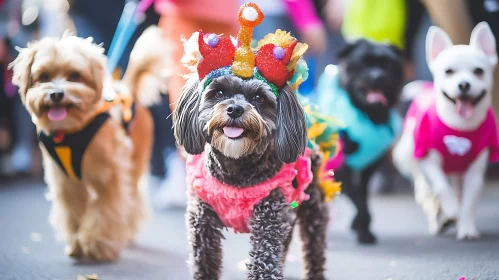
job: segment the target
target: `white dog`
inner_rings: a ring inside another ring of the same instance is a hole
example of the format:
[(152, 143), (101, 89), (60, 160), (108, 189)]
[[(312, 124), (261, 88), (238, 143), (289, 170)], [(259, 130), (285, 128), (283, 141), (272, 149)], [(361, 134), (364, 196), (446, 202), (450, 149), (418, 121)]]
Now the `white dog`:
[(430, 233), (435, 234), (440, 233), (457, 221), (457, 239), (477, 239), (480, 235), (475, 224), (474, 214), (484, 182), (484, 176), (488, 163), (499, 159), (499, 145), (496, 121), (491, 105), (492, 99), (493, 72), (497, 62), (496, 42), (488, 24), (483, 22), (474, 27), (469, 45), (454, 45), (446, 33), (438, 27), (431, 27), (427, 35), (426, 48), (428, 65), (434, 77), (434, 85), (428, 83), (414, 82), (406, 86), (405, 93), (415, 97), (407, 114), (403, 134), (394, 149), (394, 162), (402, 173), (414, 179), (416, 201), (421, 205), (428, 216)]

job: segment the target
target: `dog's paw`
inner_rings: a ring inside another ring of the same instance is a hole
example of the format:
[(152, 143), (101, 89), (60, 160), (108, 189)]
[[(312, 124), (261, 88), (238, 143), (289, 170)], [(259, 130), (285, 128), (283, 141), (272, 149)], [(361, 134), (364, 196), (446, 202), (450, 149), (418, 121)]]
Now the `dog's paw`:
[(437, 217), (435, 216), (428, 216), (428, 229), (430, 234), (433, 235), (438, 235), (440, 231), (440, 229)]
[(369, 231), (361, 230), (362, 231), (357, 230), (357, 240), (359, 244), (375, 244), (377, 241), (376, 237)]
[(105, 262), (114, 261), (119, 258), (120, 252), (121, 247), (117, 244), (111, 241), (112, 240), (107, 240), (93, 236), (85, 236), (80, 239), (80, 243), (84, 256), (96, 261), (101, 262)]
[(444, 191), (439, 195), (440, 201), (440, 206), (442, 211), (441, 215), (443, 220), (456, 220), (459, 210), (459, 203), (453, 191), (449, 189)]
[(429, 233), (432, 235), (437, 235), (445, 233), (445, 232), (456, 224), (456, 220), (451, 218), (447, 218), (441, 214), (436, 215), (438, 216), (429, 216), (428, 219), (428, 225)]
[(456, 220), (454, 219), (447, 219), (443, 220), (440, 220), (439, 223), (438, 234), (442, 234), (446, 232), (449, 229), (454, 226), (455, 226), (456, 222)]
[(460, 224), (458, 225), (457, 234), (457, 239), (460, 240), (475, 240), (481, 238), (480, 234), (475, 225), (469, 224)]
[(80, 259), (84, 257), (84, 254), (79, 242), (78, 241), (76, 238), (67, 243), (65, 247), (65, 252), (67, 256), (77, 259)]

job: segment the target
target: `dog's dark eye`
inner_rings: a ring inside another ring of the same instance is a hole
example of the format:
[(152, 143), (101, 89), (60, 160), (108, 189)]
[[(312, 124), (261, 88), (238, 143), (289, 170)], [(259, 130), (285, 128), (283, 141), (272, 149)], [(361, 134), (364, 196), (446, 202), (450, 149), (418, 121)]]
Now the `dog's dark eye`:
[(454, 74), (454, 70), (452, 69), (448, 69), (444, 72), (448, 75), (450, 75)]
[(260, 104), (264, 102), (265, 98), (263, 96), (259, 95), (255, 95), (252, 100), (255, 102)]
[(222, 91), (218, 91), (215, 93), (215, 97), (218, 99), (221, 99), (225, 97), (224, 93)]
[(68, 81), (74, 82), (78, 82), (80, 80), (81, 76), (78, 72), (73, 72), (71, 73), (70, 73), (68, 77)]
[(482, 68), (478, 67), (476, 68), (475, 68), (473, 72), (474, 72), (474, 74), (479, 76), (483, 74), (484, 72), (484, 70)]
[(42, 83), (48, 82), (50, 79), (49, 75), (47, 74), (49, 73), (44, 72), (40, 74), (38, 78), (38, 81)]

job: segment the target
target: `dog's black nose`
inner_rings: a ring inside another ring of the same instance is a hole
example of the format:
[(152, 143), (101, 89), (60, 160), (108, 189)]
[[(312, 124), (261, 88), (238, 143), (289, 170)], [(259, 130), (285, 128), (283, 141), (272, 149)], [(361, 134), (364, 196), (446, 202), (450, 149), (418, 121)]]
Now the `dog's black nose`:
[(234, 104), (232, 104), (228, 106), (226, 110), (229, 117), (233, 118), (234, 119), (239, 117), (244, 113), (244, 109), (242, 106)]
[(379, 69), (374, 69), (369, 72), (369, 77), (373, 83), (375, 83), (379, 82), (384, 79), (384, 74), (383, 70)]
[(63, 99), (64, 95), (64, 92), (62, 91), (55, 91), (51, 93), (50, 94), (50, 99), (54, 102), (59, 102)]
[(458, 84), (459, 89), (463, 92), (465, 92), (469, 91), (470, 87), (471, 87), (470, 83), (466, 82), (462, 82)]

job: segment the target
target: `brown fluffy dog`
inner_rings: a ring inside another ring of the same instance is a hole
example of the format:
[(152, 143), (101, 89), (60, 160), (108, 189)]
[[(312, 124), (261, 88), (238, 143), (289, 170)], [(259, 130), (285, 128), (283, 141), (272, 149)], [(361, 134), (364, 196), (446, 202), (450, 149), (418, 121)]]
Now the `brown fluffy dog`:
[[(67, 137), (88, 127), (105, 108), (109, 110), (110, 116), (95, 133), (86, 147), (81, 159), (79, 178), (75, 178), (50, 155), (45, 145), (39, 145), (42, 149), (46, 180), (52, 205), (50, 220), (60, 238), (66, 242), (66, 253), (72, 257), (105, 261), (116, 260), (119, 256), (121, 248), (133, 239), (147, 211), (139, 187), (139, 181), (148, 169), (153, 137), (153, 119), (143, 103), (150, 103), (151, 95), (158, 95), (158, 76), (164, 61), (162, 54), (164, 50), (158, 29), (148, 29), (139, 39), (132, 53), (129, 68), (122, 81), (113, 84), (105, 74), (106, 59), (103, 48), (93, 43), (91, 38), (84, 39), (73, 36), (65, 36), (59, 40), (46, 38), (28, 45), (12, 64), (14, 72), (13, 82), (18, 86), (21, 97), (39, 133), (54, 135), (62, 133)], [(113, 88), (120, 88), (118, 96), (132, 95), (135, 100), (135, 114), (127, 129), (123, 125), (124, 105), (109, 106), (103, 98), (104, 91), (114, 93)]]

